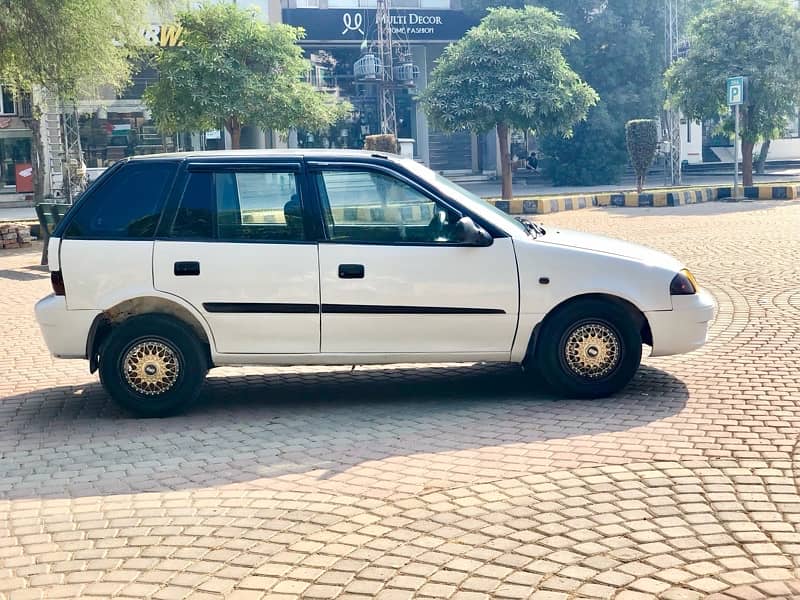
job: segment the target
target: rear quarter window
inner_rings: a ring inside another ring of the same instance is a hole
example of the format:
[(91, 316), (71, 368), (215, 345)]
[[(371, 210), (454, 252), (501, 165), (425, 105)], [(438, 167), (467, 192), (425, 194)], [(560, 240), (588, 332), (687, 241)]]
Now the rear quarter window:
[(91, 239), (149, 239), (154, 236), (166, 194), (177, 170), (178, 162), (132, 161), (114, 173), (99, 187), (91, 192), (76, 208), (76, 212), (68, 224), (65, 233), (66, 238)]

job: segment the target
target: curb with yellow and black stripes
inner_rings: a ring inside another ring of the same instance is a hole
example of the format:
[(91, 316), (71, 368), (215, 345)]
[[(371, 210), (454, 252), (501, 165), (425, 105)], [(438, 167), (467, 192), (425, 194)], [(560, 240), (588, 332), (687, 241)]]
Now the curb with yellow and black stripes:
[[(527, 197), (511, 200), (487, 199), (496, 207), (510, 214), (545, 214), (594, 207), (669, 207), (716, 201), (730, 201), (732, 197), (732, 186), (722, 187), (703, 187), (664, 189), (642, 192), (619, 192), (541, 197)], [(770, 183), (742, 188), (743, 198), (750, 200), (789, 200), (800, 199), (800, 183)]]

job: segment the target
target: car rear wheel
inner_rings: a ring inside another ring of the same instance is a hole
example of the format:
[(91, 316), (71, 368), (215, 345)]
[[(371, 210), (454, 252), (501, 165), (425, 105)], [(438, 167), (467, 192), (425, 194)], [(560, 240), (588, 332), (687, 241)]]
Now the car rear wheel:
[(164, 417), (180, 412), (197, 397), (207, 370), (203, 347), (189, 327), (169, 316), (156, 314), (132, 317), (114, 328), (100, 353), (100, 381), (115, 401), (131, 412), (142, 417)]
[(567, 396), (582, 398), (594, 398), (608, 396), (622, 389), (631, 379), (640, 365), (642, 348), (642, 342), (639, 325), (625, 307), (612, 302), (594, 299), (585, 299), (568, 304), (547, 318), (543, 324), (537, 340), (535, 356), (540, 375), (555, 391)]

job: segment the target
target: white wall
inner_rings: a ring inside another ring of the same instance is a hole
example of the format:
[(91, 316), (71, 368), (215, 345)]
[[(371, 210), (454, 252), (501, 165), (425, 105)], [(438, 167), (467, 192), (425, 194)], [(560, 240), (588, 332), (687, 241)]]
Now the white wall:
[[(783, 138), (785, 139), (772, 140), (767, 160), (769, 161), (788, 160), (795, 160), (800, 159), (800, 138)], [(728, 147), (715, 147), (712, 149), (723, 162), (733, 162), (733, 146)], [(754, 148), (754, 160), (760, 152), (761, 143), (757, 143)], [(738, 144), (740, 151), (739, 158), (741, 161), (741, 146)]]
[[(783, 160), (796, 159), (800, 158), (800, 138), (785, 138), (772, 141), (769, 149), (768, 160)], [(760, 150), (761, 145), (759, 142), (753, 154), (757, 154)]]
[(695, 121), (691, 121), (687, 122), (686, 119), (681, 119), (681, 162), (685, 161), (691, 164), (702, 163), (702, 123)]

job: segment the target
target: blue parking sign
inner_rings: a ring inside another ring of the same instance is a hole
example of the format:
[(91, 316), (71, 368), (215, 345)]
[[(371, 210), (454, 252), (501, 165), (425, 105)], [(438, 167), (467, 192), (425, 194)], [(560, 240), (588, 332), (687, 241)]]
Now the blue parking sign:
[(730, 106), (740, 105), (744, 103), (745, 89), (745, 78), (742, 76), (738, 76), (734, 77), (727, 78), (727, 104)]

